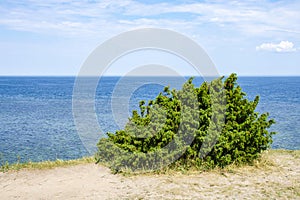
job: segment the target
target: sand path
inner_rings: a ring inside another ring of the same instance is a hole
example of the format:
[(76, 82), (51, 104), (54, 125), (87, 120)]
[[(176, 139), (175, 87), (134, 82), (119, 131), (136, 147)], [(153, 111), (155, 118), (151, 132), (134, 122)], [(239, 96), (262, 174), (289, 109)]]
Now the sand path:
[(95, 164), (87, 164), (44, 170), (23, 170), (15, 172), (0, 173), (0, 199), (107, 199), (300, 199), (300, 157), (285, 153), (269, 155), (275, 165), (265, 168), (249, 167), (245, 167), (224, 172), (213, 172), (195, 173), (188, 175), (179, 174), (165, 175), (143, 175), (126, 177), (122, 175), (114, 175), (110, 173), (109, 169)]

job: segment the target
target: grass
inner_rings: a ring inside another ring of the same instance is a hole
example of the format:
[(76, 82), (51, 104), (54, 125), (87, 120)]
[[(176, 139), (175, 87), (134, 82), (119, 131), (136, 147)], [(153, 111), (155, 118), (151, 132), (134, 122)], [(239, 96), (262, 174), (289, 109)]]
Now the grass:
[[(258, 169), (264, 171), (268, 171), (273, 169), (277, 167), (274, 161), (274, 157), (278, 157), (288, 155), (292, 156), (295, 160), (300, 158), (300, 150), (292, 150), (274, 149), (270, 149), (272, 150), (267, 150), (263, 152), (259, 158), (250, 163), (246, 163), (240, 164), (235, 163), (228, 165), (224, 167), (220, 167), (208, 168), (204, 166), (187, 168), (176, 164), (170, 167), (168, 166), (163, 168), (156, 171), (152, 171), (144, 170), (136, 171), (134, 172), (129, 169), (124, 169), (119, 173), (125, 176), (148, 175), (161, 175), (159, 174), (172, 175), (179, 174), (186, 175), (190, 175), (197, 174), (205, 172), (209, 172), (218, 173), (222, 175), (227, 176), (226, 174), (237, 174), (243, 171), (248, 171), (250, 172)], [(100, 164), (105, 166), (105, 163), (100, 163)]]
[[(300, 199), (299, 171), (297, 167), (300, 163), (300, 150), (269, 150), (262, 153), (260, 158), (249, 164), (242, 165), (234, 164), (229, 165), (223, 168), (205, 169), (207, 170), (195, 169), (185, 170), (184, 168), (178, 169), (172, 169), (165, 167), (165, 171), (148, 172), (146, 171), (138, 173), (128, 171), (120, 174), (128, 177), (114, 177), (126, 188), (133, 188), (140, 184), (140, 192), (133, 192), (137, 190), (130, 190), (124, 195), (130, 199), (142, 199), (146, 197), (150, 197), (154, 198), (154, 195), (158, 199), (166, 197), (170, 199), (179, 198), (190, 197), (195, 200), (198, 194), (204, 198), (217, 197), (221, 199), (232, 198), (236, 196), (239, 199)], [(42, 170), (60, 167), (67, 167), (73, 165), (77, 165), (91, 163), (96, 163), (93, 157), (80, 158), (82, 159), (64, 161), (62, 160), (39, 162), (18, 163), (0, 167), (0, 170), (5, 172), (25, 169), (34, 170)], [(46, 174), (53, 173), (50, 171), (46, 171)], [(28, 174), (26, 173), (26, 180)], [(11, 176), (5, 176), (8, 178)]]
[(58, 159), (54, 161), (31, 162), (21, 163), (18, 162), (13, 164), (11, 164), (7, 163), (9, 162), (2, 163), (0, 167), (0, 172), (17, 171), (21, 170), (22, 169), (37, 169), (41, 170), (46, 169), (50, 169), (58, 167), (64, 167), (82, 164), (93, 163), (95, 163), (95, 161), (94, 157), (84, 157), (82, 158), (81, 158), (73, 160), (62, 160)]
[[(158, 171), (151, 172), (147, 171), (131, 172), (130, 170), (126, 171), (126, 169), (122, 174), (126, 176), (138, 175), (142, 174), (146, 175), (161, 174), (170, 174), (168, 175), (177, 174), (192, 174), (206, 171), (215, 172), (223, 174), (228, 173), (237, 173), (242, 167), (244, 171), (245, 170), (253, 170), (258, 168), (263, 170), (267, 170), (275, 165), (271, 157), (289, 154), (294, 157), (292, 158), (299, 159), (300, 157), (300, 150), (284, 150), (278, 149), (276, 150), (268, 150), (262, 153), (261, 157), (252, 162), (254, 163), (240, 165), (234, 164), (229, 165), (224, 168), (217, 167), (209, 170), (205, 169), (200, 169), (192, 168), (188, 170), (178, 167), (172, 168), (166, 167)], [(57, 167), (64, 167), (76, 165), (80, 164), (95, 163), (95, 159), (92, 155), (91, 157), (85, 157), (73, 160), (60, 160), (60, 159), (53, 161), (33, 162), (19, 163), (9, 164), (8, 162), (0, 164), (0, 172), (17, 171), (23, 169), (51, 169)]]

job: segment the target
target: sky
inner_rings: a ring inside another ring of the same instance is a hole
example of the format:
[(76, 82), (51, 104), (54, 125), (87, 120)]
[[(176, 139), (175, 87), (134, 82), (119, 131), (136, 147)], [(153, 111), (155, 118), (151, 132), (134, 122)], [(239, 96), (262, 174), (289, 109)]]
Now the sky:
[[(112, 37), (124, 32), (141, 28), (164, 28), (178, 32), (197, 42), (206, 52), (212, 60), (221, 75), (227, 75), (233, 72), (243, 76), (300, 76), (300, 1), (294, 0), (246, 0), (242, 1), (218, 0), (207, 0), (197, 1), (189, 0), (181, 1), (177, 0), (169, 1), (152, 0), (148, 1), (116, 0), (107, 1), (87, 0), (0, 0), (0, 75), (33, 75), (54, 76), (77, 75), (85, 60), (96, 47)], [(176, 70), (185, 75), (193, 75), (192, 67), (186, 65), (176, 58), (156, 52), (138, 52), (122, 62), (117, 62), (106, 75), (120, 75), (120, 71), (133, 64), (131, 60), (138, 59), (142, 65), (143, 56), (155, 55), (169, 61), (168, 65), (174, 65)]]

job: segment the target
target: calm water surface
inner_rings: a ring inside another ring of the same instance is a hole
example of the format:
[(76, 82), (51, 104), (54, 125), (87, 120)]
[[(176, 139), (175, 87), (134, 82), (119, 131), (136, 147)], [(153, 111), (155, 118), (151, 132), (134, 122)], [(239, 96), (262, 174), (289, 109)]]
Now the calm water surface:
[[(5, 161), (16, 162), (19, 158), (23, 161), (36, 161), (60, 159), (74, 159), (88, 154), (81, 142), (76, 130), (74, 123), (72, 111), (72, 96), (75, 77), (0, 77), (0, 164)], [(275, 119), (277, 123), (271, 127), (271, 131), (275, 131), (279, 133), (274, 136), (274, 142), (271, 148), (300, 149), (300, 77), (240, 77), (238, 81), (242, 88), (247, 94), (247, 98), (253, 100), (256, 95), (260, 95), (260, 102), (257, 108), (257, 112), (270, 112), (270, 117)], [(111, 99), (116, 98), (121, 104), (127, 105), (126, 98), (130, 84), (140, 85), (132, 94), (129, 100), (129, 109), (128, 113), (137, 108), (139, 101), (144, 99), (148, 100), (154, 98), (159, 92), (163, 90), (163, 85), (169, 85), (173, 88), (180, 88), (183, 82), (180, 78), (169, 77), (159, 78), (130, 78), (122, 91), (124, 92), (113, 93), (116, 85), (121, 77), (102, 77), (96, 91), (96, 97), (95, 108), (100, 126), (104, 133), (108, 131), (113, 132), (120, 128), (115, 122), (113, 114), (111, 110)], [(197, 77), (194, 82), (198, 86), (203, 80)]]

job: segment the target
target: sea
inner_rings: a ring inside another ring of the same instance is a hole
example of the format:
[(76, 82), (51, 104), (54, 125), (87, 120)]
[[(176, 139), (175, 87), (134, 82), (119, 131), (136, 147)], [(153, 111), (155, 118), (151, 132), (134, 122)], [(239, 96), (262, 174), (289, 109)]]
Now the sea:
[[(65, 160), (83, 157), (92, 154), (85, 147), (79, 135), (74, 118), (74, 109), (73, 105), (75, 77), (23, 77), (1, 76), (0, 81), (0, 165), (6, 162), (12, 163), (19, 162), (54, 160), (59, 159)], [(123, 128), (132, 110), (137, 110), (140, 101), (154, 99), (167, 85), (171, 88), (179, 89), (188, 77), (112, 77), (106, 76), (90, 82), (87, 77), (85, 88), (95, 88), (82, 94), (82, 98), (94, 98), (93, 110), (98, 120), (98, 125), (103, 133), (116, 131)], [(246, 94), (245, 98), (253, 100), (257, 94), (261, 98), (256, 110), (260, 113), (268, 112), (276, 122), (269, 130), (277, 132), (273, 137), (272, 149), (300, 149), (300, 77), (239, 77), (237, 82)], [(197, 87), (206, 79), (195, 77), (193, 82)], [(97, 141), (94, 141), (96, 147)]]

